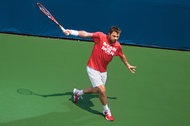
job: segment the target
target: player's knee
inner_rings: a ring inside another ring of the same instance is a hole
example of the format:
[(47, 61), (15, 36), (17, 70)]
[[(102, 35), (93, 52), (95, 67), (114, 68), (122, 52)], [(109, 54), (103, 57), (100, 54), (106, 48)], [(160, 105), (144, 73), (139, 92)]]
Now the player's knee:
[(105, 89), (101, 89), (100, 92), (100, 94), (105, 96), (106, 94), (106, 90)]
[(100, 86), (99, 88), (98, 86), (98, 90), (99, 94), (105, 96), (106, 94), (106, 90), (104, 86)]

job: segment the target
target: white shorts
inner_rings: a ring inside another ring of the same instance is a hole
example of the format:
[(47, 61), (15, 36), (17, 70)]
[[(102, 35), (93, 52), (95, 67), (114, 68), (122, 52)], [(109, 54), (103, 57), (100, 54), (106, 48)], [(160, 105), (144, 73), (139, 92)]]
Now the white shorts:
[(94, 87), (100, 86), (100, 85), (104, 84), (105, 85), (106, 84), (107, 76), (107, 72), (102, 72), (95, 70), (94, 69), (87, 66), (87, 69), (88, 75), (93, 86)]

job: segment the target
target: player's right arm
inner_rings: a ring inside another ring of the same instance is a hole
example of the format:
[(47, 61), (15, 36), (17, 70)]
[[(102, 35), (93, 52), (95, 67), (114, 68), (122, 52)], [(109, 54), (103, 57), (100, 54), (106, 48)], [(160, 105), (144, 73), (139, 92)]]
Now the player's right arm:
[(88, 38), (92, 38), (93, 37), (93, 33), (91, 33), (84, 31), (78, 31), (78, 35), (79, 37)]
[(64, 31), (64, 34), (68, 36), (68, 35), (72, 35), (77, 36), (84, 38), (92, 38), (93, 37), (93, 33), (90, 33), (85, 31), (81, 31), (71, 30), (68, 29)]

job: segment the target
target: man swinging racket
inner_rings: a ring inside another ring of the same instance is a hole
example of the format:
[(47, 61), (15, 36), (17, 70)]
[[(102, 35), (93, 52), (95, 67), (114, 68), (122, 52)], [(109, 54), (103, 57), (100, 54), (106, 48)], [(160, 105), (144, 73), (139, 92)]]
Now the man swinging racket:
[(122, 61), (128, 68), (132, 73), (136, 73), (135, 72), (136, 67), (129, 64), (124, 54), (123, 54), (121, 46), (119, 42), (117, 41), (119, 38), (121, 31), (117, 26), (112, 26), (109, 31), (108, 35), (105, 34), (101, 32), (90, 33), (85, 31), (67, 30), (63, 31), (65, 35), (72, 35), (86, 38), (90, 38), (95, 42), (93, 50), (88, 62), (87, 67), (87, 72), (93, 86), (82, 90), (79, 90), (75, 88), (73, 90), (74, 97), (74, 101), (75, 103), (80, 99), (83, 94), (88, 94), (95, 93), (99, 95), (99, 98), (103, 106), (104, 110), (103, 109), (103, 114), (107, 120), (113, 121), (114, 119), (108, 106), (105, 86), (107, 77), (107, 73), (106, 71), (108, 63), (112, 60), (113, 56), (120, 56), (120, 57)]

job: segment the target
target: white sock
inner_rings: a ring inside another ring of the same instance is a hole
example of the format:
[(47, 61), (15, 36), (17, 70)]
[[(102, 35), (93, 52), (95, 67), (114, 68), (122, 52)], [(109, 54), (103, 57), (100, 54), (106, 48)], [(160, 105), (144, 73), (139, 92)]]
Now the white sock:
[(109, 108), (107, 104), (105, 106), (103, 105), (104, 110), (109, 110)]
[(77, 94), (82, 95), (84, 94), (83, 91), (84, 90), (79, 90), (79, 93)]

